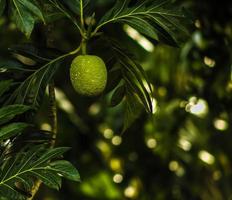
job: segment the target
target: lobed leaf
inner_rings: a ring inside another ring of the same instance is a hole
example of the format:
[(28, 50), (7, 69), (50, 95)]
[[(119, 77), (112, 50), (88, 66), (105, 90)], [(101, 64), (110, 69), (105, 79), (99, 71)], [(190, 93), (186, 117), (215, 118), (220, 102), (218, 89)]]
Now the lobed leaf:
[[(64, 4), (60, 3), (62, 2), (55, 0), (48, 0), (51, 4), (52, 5), (58, 10), (62, 13), (65, 15), (63, 16), (65, 16), (72, 21), (75, 26), (76, 26), (80, 33), (82, 33), (80, 22), (76, 20), (76, 16), (72, 14), (63, 4), (69, 5), (70, 3), (70, 5), (72, 4), (67, 1), (63, 2), (63, 3)], [(79, 8), (80, 7), (76, 8), (79, 9)]]
[(148, 37), (156, 40), (163, 39), (165, 43), (171, 44), (176, 46), (178, 41), (177, 40), (177, 36), (181, 33), (188, 34), (188, 29), (183, 25), (188, 21), (184, 12), (175, 8), (170, 0), (149, 0), (139, 1), (133, 4), (132, 5), (133, 1), (129, 0), (118, 0), (114, 6), (101, 18), (94, 32), (96, 32), (104, 26), (110, 23), (123, 23), (127, 24), (131, 26), (141, 33)]
[(25, 79), (15, 90), (5, 104), (10, 104), (14, 103), (19, 104), (25, 104), (30, 105), (35, 108), (38, 108), (40, 101), (44, 95), (44, 91), (49, 83), (51, 79), (60, 65), (59, 61), (63, 59), (63, 58), (68, 55), (64, 55), (62, 56), (57, 58), (45, 64)]
[(130, 53), (129, 53), (121, 47), (119, 45), (116, 41), (111, 40), (110, 42), (111, 46), (115, 52), (118, 59), (122, 66), (123, 78), (125, 81), (130, 87), (129, 87), (133, 92), (137, 93), (138, 96), (145, 108), (147, 112), (153, 113), (152, 99), (153, 99), (152, 93), (152, 89), (147, 76), (145, 72), (141, 66), (132, 58)]
[(124, 96), (125, 96), (125, 91), (126, 93), (125, 88), (125, 86), (123, 85), (118, 87), (117, 87), (113, 94), (111, 98), (110, 105), (111, 106), (113, 107), (117, 105), (122, 101)]
[(57, 160), (59, 161), (55, 161), (51, 163), (50, 164), (51, 170), (55, 171), (62, 176), (70, 180), (76, 181), (80, 181), (80, 177), (79, 173), (76, 169), (70, 162), (63, 160)]
[(80, 181), (79, 173), (72, 164), (67, 161), (63, 160), (59, 160), (48, 162), (51, 160), (59, 158), (62, 154), (68, 150), (68, 148), (63, 147), (52, 149), (46, 149), (46, 147), (42, 145), (37, 145), (33, 147), (25, 148), (16, 154), (6, 159), (4, 163), (1, 168), (2, 173), (0, 173), (0, 196), (2, 196), (11, 199), (19, 199), (26, 200), (30, 195), (29, 191), (30, 191), (34, 184), (35, 178), (37, 178), (45, 184), (50, 187), (58, 190), (61, 186), (61, 176), (75, 181)]

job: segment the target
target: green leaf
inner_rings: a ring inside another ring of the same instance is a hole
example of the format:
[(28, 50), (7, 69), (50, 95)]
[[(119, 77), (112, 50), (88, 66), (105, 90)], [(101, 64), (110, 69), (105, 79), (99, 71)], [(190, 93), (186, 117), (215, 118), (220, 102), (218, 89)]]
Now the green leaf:
[(36, 47), (31, 44), (23, 44), (21, 45), (17, 45), (11, 46), (8, 50), (12, 52), (13, 53), (21, 55), (29, 58), (38, 62), (42, 63), (47, 62), (52, 60), (44, 53), (48, 53), (48, 50), (46, 49), (40, 49)]
[(139, 1), (131, 6), (132, 0), (118, 0), (114, 6), (102, 17), (95, 29), (94, 33), (98, 32), (99, 29), (110, 23), (123, 23), (127, 24), (131, 26), (141, 33), (147, 36), (156, 40), (161, 37), (166, 43), (176, 45), (177, 41), (177, 36), (181, 33), (188, 34), (188, 31), (184, 24), (189, 21), (188, 20), (184, 12), (175, 8), (170, 0), (149, 0)]
[(0, 140), (4, 140), (17, 135), (20, 134), (21, 134), (22, 131), (29, 126), (28, 124), (19, 122), (18, 123), (14, 123), (4, 126), (1, 128), (0, 129)]
[(121, 64), (123, 74), (123, 78), (128, 85), (131, 90), (137, 94), (139, 98), (146, 110), (148, 112), (152, 113), (153, 111), (152, 100), (153, 98), (152, 93), (152, 89), (147, 76), (145, 72), (141, 66), (135, 60), (129, 52), (128, 52), (119, 45), (116, 41), (107, 39), (108, 43), (109, 42), (115, 53), (117, 58)]
[(38, 7), (30, 1), (26, 0), (12, 0), (11, 6), (10, 6), (12, 14), (12, 17), (18, 28), (29, 38), (31, 34), (34, 27), (35, 21), (36, 23), (37, 18), (39, 18), (44, 21), (44, 19), (42, 13)]
[(29, 110), (30, 108), (31, 110), (31, 107), (23, 105), (19, 105), (15, 104), (16, 105), (11, 105), (1, 108), (0, 109), (0, 125), (9, 121), (15, 117), (15, 116), (23, 113)]
[(153, 26), (145, 20), (143, 18), (135, 17), (137, 18), (130, 19), (126, 20), (128, 19), (123, 19), (121, 20), (135, 29), (139, 32), (153, 39), (158, 40), (158, 36)]
[(81, 34), (82, 32), (80, 22), (76, 20), (76, 16), (75, 16), (67, 9), (66, 8), (62, 3), (56, 0), (48, 0), (54, 7), (62, 13), (69, 19), (70, 19), (77, 28), (78, 29)]
[(46, 24), (54, 22), (57, 20), (58, 20), (64, 17), (64, 14), (58, 9), (49, 2), (49, 0), (43, 0), (43, 14)]
[(123, 98), (125, 95), (125, 86), (123, 85), (121, 86), (120, 86), (117, 88), (116, 89), (113, 94), (111, 98), (110, 106), (114, 107), (115, 106), (119, 104), (123, 99)]
[(35, 70), (25, 68), (25, 66), (21, 63), (15, 60), (1, 60), (0, 63), (0, 70), (5, 71), (5, 70), (9, 71), (7, 70), (11, 71), (15, 71), (30, 72)]
[[(2, 170), (0, 174), (0, 195), (9, 199), (16, 200), (26, 200), (29, 195), (28, 191), (32, 191), (31, 190), (34, 184), (35, 178), (37, 178), (45, 184), (50, 187), (58, 190), (61, 186), (61, 176), (62, 176), (75, 181), (79, 181), (79, 175), (77, 171), (69, 162), (65, 161), (52, 161), (49, 163), (50, 160), (59, 158), (68, 148), (63, 147), (52, 149), (46, 149), (46, 147), (41, 145), (36, 145), (36, 146), (24, 148), (18, 153), (10, 157), (9, 156), (5, 159), (4, 163), (1, 168)], [(16, 188), (16, 185), (21, 185), (21, 188)]]
[(3, 80), (5, 81), (0, 81), (0, 97), (10, 88), (12, 81), (13, 80)]
[(113, 90), (118, 85), (122, 78), (122, 75), (120, 69), (113, 69), (109, 71), (108, 74), (107, 87), (106, 85), (105, 93), (107, 93)]
[(23, 104), (30, 105), (35, 108), (35, 109), (39, 107), (40, 103), (44, 95), (44, 92), (51, 79), (54, 75), (61, 63), (57, 61), (60, 61), (69, 54), (65, 54), (65, 55), (59, 57), (43, 65), (43, 66), (33, 73), (23, 81), (20, 85), (12, 94), (5, 104), (14, 104), (12, 103), (19, 104)]
[(75, 167), (69, 162), (64, 160), (58, 160), (60, 161), (55, 161), (51, 163), (50, 164), (51, 170), (54, 170), (59, 174), (64, 177), (70, 180), (76, 181), (80, 181), (80, 177), (79, 173)]
[(0, 17), (3, 13), (6, 5), (6, 0), (0, 0)]
[(131, 93), (129, 89), (127, 92), (125, 104), (126, 104), (126, 109), (124, 117), (124, 124), (123, 128), (122, 133), (126, 131), (132, 124), (140, 115), (141, 111), (142, 110), (141, 105), (138, 100), (138, 96), (137, 98), (136, 94)]
[(39, 8), (34, 4), (33, 0), (32, 1), (26, 0), (18, 0), (18, 2), (19, 2), (23, 5), (24, 5), (26, 9), (30, 11), (32, 15), (38, 17), (41, 21), (45, 22), (43, 15)]
[(62, 155), (70, 149), (71, 148), (65, 147), (60, 147), (58, 148), (46, 150), (48, 151), (45, 153), (34, 163), (36, 166), (42, 164), (40, 163), (44, 163), (54, 158), (56, 158)]
[(61, 187), (61, 181), (62, 181), (60, 176), (57, 175), (57, 174), (50, 170), (46, 170), (43, 168), (41, 169), (37, 169), (30, 171), (30, 173), (31, 175), (36, 177), (41, 180), (44, 184), (53, 189), (59, 190)]

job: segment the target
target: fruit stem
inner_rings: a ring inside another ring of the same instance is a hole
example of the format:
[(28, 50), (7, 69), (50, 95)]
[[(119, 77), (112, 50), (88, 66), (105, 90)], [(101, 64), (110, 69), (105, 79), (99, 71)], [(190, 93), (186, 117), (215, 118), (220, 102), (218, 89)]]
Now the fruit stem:
[(87, 54), (87, 40), (83, 38), (81, 42), (81, 46), (82, 54), (85, 55)]

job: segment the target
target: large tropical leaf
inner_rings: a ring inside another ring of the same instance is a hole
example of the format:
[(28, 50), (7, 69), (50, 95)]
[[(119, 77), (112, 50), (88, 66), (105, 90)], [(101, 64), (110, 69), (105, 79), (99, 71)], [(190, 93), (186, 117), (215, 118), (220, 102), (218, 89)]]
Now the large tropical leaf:
[[(74, 13), (78, 12), (79, 14), (79, 11), (77, 11), (81, 8), (80, 7), (78, 2), (80, 2), (76, 0), (68, 1), (62, 1), (62, 2), (55, 0), (48, 0), (52, 6), (62, 13), (63, 13), (64, 17), (65, 16), (73, 22), (73, 23), (82, 34), (82, 32), (80, 22), (77, 20), (75, 14), (74, 16), (72, 12), (70, 12), (71, 9)], [(67, 8), (68, 6), (69, 8), (69, 9)], [(76, 7), (71, 7), (74, 6)]]
[(13, 19), (16, 24), (17, 27), (29, 38), (34, 27), (34, 25), (37, 19), (44, 21), (43, 15), (41, 11), (35, 3), (34, 1), (24, 0), (13, 0), (11, 1), (10, 2), (10, 8), (12, 16)]
[(10, 157), (6, 157), (6, 159), (3, 166), (1, 166), (0, 181), (0, 196), (2, 196), (14, 200), (24, 200), (30, 197), (30, 191), (33, 186), (35, 179), (36, 178), (40, 180), (45, 184), (50, 187), (55, 189), (59, 189), (61, 185), (61, 178), (64, 177), (71, 180), (76, 181), (80, 181), (80, 177), (78, 171), (74, 168), (72, 164), (67, 161), (62, 160), (56, 161), (52, 161), (63, 155), (69, 148), (63, 147), (52, 149), (46, 149), (42, 146), (37, 146), (28, 149), (24, 149), (20, 152)]
[(103, 16), (96, 27), (95, 32), (96, 32), (101, 28), (106, 25), (110, 23), (116, 23), (116, 22), (128, 24), (137, 30), (141, 33), (151, 38), (158, 40), (158, 37), (163, 39), (170, 44), (177, 45), (176, 36), (181, 32), (187, 34), (188, 32), (185, 26), (180, 23), (182, 21), (186, 21), (186, 17), (184, 13), (180, 10), (175, 8), (172, 4), (170, 0), (140, 0), (133, 4), (133, 1), (129, 0), (117, 0), (116, 4)]
[(40, 101), (44, 95), (44, 91), (46, 88), (57, 69), (60, 65), (63, 58), (67, 56), (69, 54), (67, 54), (50, 61), (45, 64), (25, 79), (15, 90), (11, 95), (9, 99), (7, 100), (5, 104), (23, 104), (30, 105), (35, 108), (38, 108)]
[(140, 101), (143, 105), (145, 108), (147, 112), (152, 113), (153, 111), (152, 101), (153, 97), (152, 93), (152, 89), (147, 76), (144, 70), (140, 64), (136, 61), (128, 51), (123, 48), (114, 40), (107, 39), (116, 56), (117, 59), (120, 64), (123, 78), (124, 81), (128, 87), (132, 92), (137, 94)]

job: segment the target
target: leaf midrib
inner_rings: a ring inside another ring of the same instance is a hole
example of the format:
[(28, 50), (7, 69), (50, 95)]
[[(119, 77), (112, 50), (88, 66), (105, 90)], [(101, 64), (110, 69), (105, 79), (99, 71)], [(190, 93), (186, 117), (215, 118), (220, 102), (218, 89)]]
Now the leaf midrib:
[(95, 30), (98, 30), (103, 26), (111, 22), (119, 20), (122, 18), (133, 17), (137, 15), (146, 15), (144, 16), (151, 14), (155, 14), (164, 15), (176, 17), (183, 17), (183, 15), (180, 15), (166, 12), (156, 11), (152, 11), (151, 13), (151, 10), (155, 8), (151, 8), (151, 9), (148, 9), (150, 10), (144, 12), (140, 12), (134, 13), (133, 11), (127, 14), (116, 17), (111, 18), (113, 19), (108, 20), (97, 26)]
[(33, 167), (24, 171), (19, 172), (12, 176), (7, 179), (4, 180), (0, 182), (0, 186), (3, 185), (9, 185), (5, 183), (7, 183), (7, 182), (13, 179), (18, 177), (19, 176), (28, 172), (32, 172), (33, 174), (33, 171), (40, 170), (48, 170), (58, 172), (60, 171), (49, 166), (45, 166), (47, 167), (39, 167), (35, 168)]
[(22, 22), (24, 27), (25, 27), (25, 24), (23, 18), (19, 9), (15, 0), (13, 0), (13, 2), (18, 13)]

